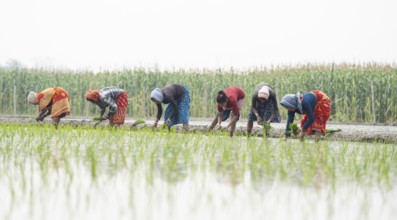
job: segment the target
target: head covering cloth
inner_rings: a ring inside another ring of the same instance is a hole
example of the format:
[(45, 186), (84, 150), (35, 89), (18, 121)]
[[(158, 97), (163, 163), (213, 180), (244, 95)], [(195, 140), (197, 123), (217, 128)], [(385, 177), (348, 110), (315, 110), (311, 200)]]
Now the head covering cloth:
[(85, 94), (85, 96), (86, 100), (96, 102), (100, 101), (99, 100), (99, 91), (97, 90), (91, 90), (89, 91)]
[(31, 91), (30, 91), (27, 98), (28, 103), (33, 104), (38, 104), (37, 94), (35, 92)]
[(291, 108), (297, 110), (298, 110), (299, 113), (302, 113), (302, 106), (301, 99), (302, 95), (299, 93), (297, 94), (288, 94), (284, 96), (280, 102), (280, 104), (286, 108)]
[(163, 92), (160, 90), (162, 89), (156, 88), (151, 92), (151, 96), (150, 96), (151, 98), (156, 100), (160, 102), (163, 102), (164, 98)]
[(264, 99), (268, 100), (266, 99), (268, 99), (270, 94), (269, 91), (269, 87), (267, 86), (263, 86), (258, 92), (258, 97)]

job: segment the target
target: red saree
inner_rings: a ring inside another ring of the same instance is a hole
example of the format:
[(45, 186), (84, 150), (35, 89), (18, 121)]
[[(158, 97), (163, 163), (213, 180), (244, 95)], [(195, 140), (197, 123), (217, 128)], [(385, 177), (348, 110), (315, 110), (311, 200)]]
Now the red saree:
[[(325, 135), (326, 129), (326, 123), (330, 116), (331, 112), (331, 101), (329, 97), (324, 93), (318, 90), (313, 90), (312, 93), (316, 96), (317, 100), (317, 104), (315, 105), (313, 113), (314, 113), (314, 122), (310, 125), (311, 126), (304, 131), (302, 131), (302, 132), (307, 135), (313, 135), (315, 130), (320, 131), (323, 136)], [(301, 127), (305, 124), (308, 119), (307, 114), (305, 114), (302, 119), (301, 122)]]

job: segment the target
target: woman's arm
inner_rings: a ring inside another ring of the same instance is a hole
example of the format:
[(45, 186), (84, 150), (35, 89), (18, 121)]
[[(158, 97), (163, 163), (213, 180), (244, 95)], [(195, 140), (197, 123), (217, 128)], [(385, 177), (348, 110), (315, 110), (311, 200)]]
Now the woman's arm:
[(176, 100), (172, 99), (170, 99), (170, 103), (168, 104), (172, 105), (173, 109), (173, 110), (169, 118), (167, 118), (171, 120), (177, 113), (178, 111), (178, 106)]
[(159, 104), (156, 104), (157, 108), (157, 112), (156, 121), (158, 122), (161, 118), (163, 110), (162, 111), (162, 106), (159, 102)]
[(253, 95), (252, 97), (251, 104), (251, 108), (256, 117), (258, 122), (263, 120), (259, 114), (256, 108), (256, 104), (258, 100), (258, 99), (257, 95)]
[(106, 108), (104, 107), (99, 106), (100, 108), (100, 117), (102, 118), (105, 112)]
[(314, 114), (311, 106), (310, 103), (306, 102), (303, 101), (302, 103), (302, 107), (303, 111), (307, 114), (307, 118), (308, 118), (306, 122), (302, 127), (302, 129), (303, 131), (310, 127), (311, 125), (314, 121)]
[(270, 91), (271, 96), (270, 94), (269, 101), (273, 103), (273, 108), (271, 112), (272, 112), (270, 117), (268, 121), (268, 122), (272, 122), (275, 117), (276, 117), (276, 113), (279, 111), (278, 106), (278, 105), (275, 93), (271, 92)]
[(238, 120), (239, 116), (238, 115), (234, 115), (234, 113), (231, 118), (231, 120), (228, 126), (229, 127), (234, 126), (234, 128)]
[(157, 103), (159, 104), (156, 103), (157, 108), (157, 114), (156, 119), (154, 123), (153, 127), (156, 128), (159, 121), (162, 115), (162, 108), (161, 103)]
[(218, 125), (221, 126), (222, 121), (223, 117), (223, 111), (219, 112), (218, 113), (218, 118), (217, 116), (218, 121)]
[(290, 136), (290, 132), (291, 128), (290, 127), (290, 122), (291, 124), (294, 120), (295, 112), (291, 111), (288, 111), (288, 117), (286, 127), (286, 133), (285, 131), (286, 136)]
[(46, 117), (51, 114), (51, 106), (48, 106), (46, 107), (40, 111), (39, 115), (36, 119), (36, 121), (43, 121), (45, 117)]
[(218, 113), (213, 120), (209, 128), (210, 130), (214, 128), (216, 125), (218, 121), (218, 114), (220, 113)]
[(113, 99), (109, 98), (110, 99), (105, 99), (105, 103), (109, 106), (109, 111), (107, 115), (107, 119), (108, 118), (116, 113), (116, 112), (118, 108), (117, 104), (115, 103)]

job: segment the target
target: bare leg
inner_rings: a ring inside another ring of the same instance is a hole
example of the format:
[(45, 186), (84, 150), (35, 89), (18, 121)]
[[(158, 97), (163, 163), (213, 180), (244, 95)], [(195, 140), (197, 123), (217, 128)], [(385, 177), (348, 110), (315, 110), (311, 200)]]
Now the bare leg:
[(249, 120), (247, 124), (247, 135), (250, 136), (251, 136), (252, 128), (253, 128), (253, 124), (254, 122)]
[(60, 121), (60, 118), (53, 118), (53, 120), (56, 130), (58, 127), (58, 125)]
[(236, 124), (239, 118), (239, 116), (235, 115), (233, 115), (231, 119), (230, 126), (230, 137), (232, 137), (234, 132), (236, 128)]
[(230, 137), (234, 137), (233, 136), (236, 126), (236, 122), (235, 122), (231, 124), (230, 131)]

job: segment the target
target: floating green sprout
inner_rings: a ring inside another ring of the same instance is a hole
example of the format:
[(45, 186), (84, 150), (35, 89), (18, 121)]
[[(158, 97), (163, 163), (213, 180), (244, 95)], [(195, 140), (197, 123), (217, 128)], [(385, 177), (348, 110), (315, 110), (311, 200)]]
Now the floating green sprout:
[(103, 118), (99, 116), (95, 116), (94, 118), (93, 116), (93, 121), (101, 121), (102, 119)]
[(141, 124), (145, 124), (145, 120), (143, 119), (138, 119), (134, 122), (133, 123), (131, 126), (132, 127), (136, 127), (136, 126)]

